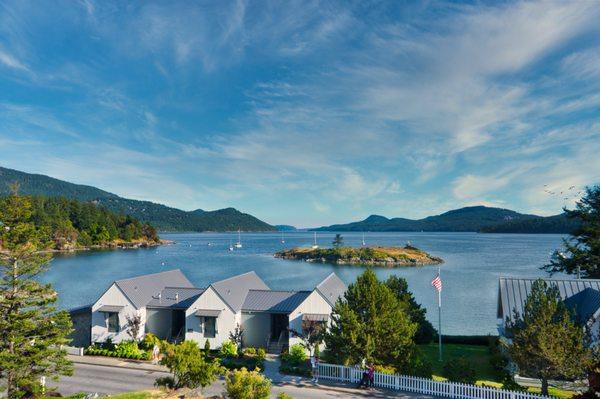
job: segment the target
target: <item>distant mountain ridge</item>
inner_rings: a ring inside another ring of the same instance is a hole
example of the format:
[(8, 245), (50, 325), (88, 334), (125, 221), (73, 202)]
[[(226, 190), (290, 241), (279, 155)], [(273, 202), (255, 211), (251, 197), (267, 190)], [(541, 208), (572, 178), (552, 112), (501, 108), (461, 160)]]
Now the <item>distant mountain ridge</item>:
[(249, 214), (243, 213), (233, 208), (226, 208), (213, 211), (206, 211), (199, 209), (190, 212), (147, 201), (128, 199), (92, 186), (75, 184), (39, 174), (32, 174), (6, 168), (0, 167), (0, 196), (7, 195), (10, 191), (9, 185), (17, 181), (20, 185), (20, 192), (25, 195), (58, 196), (85, 202), (93, 202), (114, 212), (130, 215), (145, 223), (149, 223), (159, 230), (164, 231), (234, 231), (240, 229), (244, 231), (276, 231), (274, 227)]
[(412, 231), (443, 232), (475, 232), (498, 233), (559, 233), (566, 234), (571, 232), (578, 226), (577, 222), (569, 219), (563, 214), (547, 217), (528, 214), (523, 214), (507, 209), (482, 206), (472, 206), (449, 211), (439, 215), (416, 220), (404, 218), (389, 218), (379, 215), (372, 215), (361, 221), (345, 224), (339, 224), (321, 227), (313, 230), (322, 231)]

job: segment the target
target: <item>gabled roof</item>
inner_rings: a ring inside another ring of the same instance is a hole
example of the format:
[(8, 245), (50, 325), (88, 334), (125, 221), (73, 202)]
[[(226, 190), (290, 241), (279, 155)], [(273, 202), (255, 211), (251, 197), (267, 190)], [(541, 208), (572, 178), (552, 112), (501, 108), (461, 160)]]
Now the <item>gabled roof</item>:
[(289, 313), (298, 307), (311, 293), (311, 291), (283, 291), (261, 290), (250, 290), (247, 295), (241, 309), (243, 311), (269, 312), (276, 313)]
[(236, 313), (240, 311), (248, 293), (251, 290), (269, 290), (269, 288), (259, 276), (253, 271), (246, 273), (213, 283), (211, 286), (229, 307)]
[(162, 308), (185, 309), (192, 305), (195, 300), (206, 290), (202, 288), (178, 287), (165, 287), (160, 293), (160, 295), (156, 295), (148, 302), (147, 307), (156, 308)]
[(193, 285), (179, 269), (172, 270), (125, 279), (115, 281), (114, 283), (137, 309), (145, 306), (149, 302), (160, 292), (166, 287), (176, 287), (193, 288)]
[(577, 322), (584, 324), (590, 321), (598, 311), (600, 308), (600, 291), (589, 287), (564, 300), (564, 303), (568, 309), (572, 311)]
[(346, 285), (344, 283), (335, 273), (332, 273), (327, 277), (320, 283), (316, 286), (316, 290), (320, 293), (331, 306), (334, 306), (338, 298), (342, 297), (347, 289)]
[[(499, 286), (497, 310), (497, 317), (504, 320), (508, 317), (512, 321), (514, 317), (514, 309), (518, 314), (522, 314), (525, 302), (531, 290), (531, 285), (538, 279), (532, 278), (509, 278), (503, 277), (499, 279)], [(557, 287), (559, 291), (562, 301), (583, 291), (587, 288), (591, 288), (595, 290), (600, 290), (600, 280), (584, 279), (565, 279), (561, 280), (555, 279), (542, 279), (548, 284)]]

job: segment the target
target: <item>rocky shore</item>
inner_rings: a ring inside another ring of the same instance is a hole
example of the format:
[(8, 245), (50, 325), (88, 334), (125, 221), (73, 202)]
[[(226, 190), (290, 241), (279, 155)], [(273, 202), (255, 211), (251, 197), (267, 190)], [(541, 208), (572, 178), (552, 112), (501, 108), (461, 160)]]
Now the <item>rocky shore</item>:
[(391, 268), (396, 267), (408, 267), (440, 264), (443, 263), (443, 259), (431, 255), (419, 249), (412, 246), (398, 247), (377, 247), (368, 247), (354, 248), (350, 247), (334, 248), (319, 248), (315, 249), (307, 248), (296, 248), (280, 251), (274, 254), (275, 258), (334, 264), (385, 267)]
[(112, 249), (130, 249), (149, 248), (164, 245), (170, 245), (174, 243), (174, 241), (161, 239), (158, 241), (143, 240), (127, 242), (123, 241), (115, 241), (100, 245), (82, 246), (64, 246), (60, 248), (48, 250), (47, 252), (56, 253), (69, 252), (93, 250)]

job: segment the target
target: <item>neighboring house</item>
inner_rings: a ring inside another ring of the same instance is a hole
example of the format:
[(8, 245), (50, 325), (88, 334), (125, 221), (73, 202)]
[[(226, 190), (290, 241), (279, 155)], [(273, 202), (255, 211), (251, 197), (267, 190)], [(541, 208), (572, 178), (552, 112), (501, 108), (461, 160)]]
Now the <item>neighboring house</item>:
[[(346, 289), (345, 285), (333, 272), (311, 291), (272, 291), (255, 272), (250, 272), (216, 282), (205, 288), (196, 288), (179, 269), (164, 272), (115, 281), (88, 310), (91, 316), (90, 342), (105, 342), (108, 338), (114, 342), (131, 339), (127, 319), (137, 315), (141, 321), (140, 337), (149, 332), (169, 341), (193, 340), (202, 345), (208, 340), (212, 349), (218, 348), (239, 325), (244, 331), (244, 346), (263, 347), (274, 353), (301, 341), (297, 334), (301, 334), (306, 322), (328, 323), (333, 306)], [(75, 315), (81, 319), (78, 330), (86, 331), (85, 320), (80, 307)], [(76, 331), (75, 336), (80, 337), (86, 332)]]
[[(572, 312), (574, 319), (582, 325), (590, 326), (595, 339), (599, 339), (598, 335), (600, 331), (600, 280), (588, 279), (567, 279), (563, 280), (553, 279), (544, 279), (548, 285), (557, 287), (561, 298), (568, 309)], [(497, 317), (501, 320), (499, 324), (499, 331), (501, 335), (506, 336), (506, 324), (515, 321), (515, 314), (522, 315), (526, 299), (531, 291), (531, 286), (536, 279), (508, 278), (499, 278), (499, 285), (497, 311)]]

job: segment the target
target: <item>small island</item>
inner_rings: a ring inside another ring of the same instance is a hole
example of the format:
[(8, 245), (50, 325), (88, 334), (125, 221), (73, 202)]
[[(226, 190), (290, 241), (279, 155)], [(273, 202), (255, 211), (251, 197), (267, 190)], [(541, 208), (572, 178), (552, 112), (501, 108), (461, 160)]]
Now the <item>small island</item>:
[(431, 265), (444, 263), (442, 259), (431, 255), (417, 248), (410, 245), (402, 247), (385, 247), (379, 246), (355, 248), (351, 247), (317, 248), (296, 248), (280, 251), (274, 254), (275, 257), (284, 259), (336, 264), (341, 265), (355, 265), (385, 267), (405, 267)]

